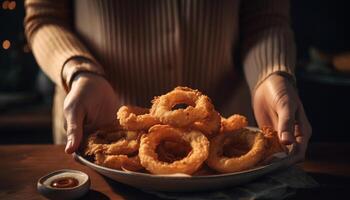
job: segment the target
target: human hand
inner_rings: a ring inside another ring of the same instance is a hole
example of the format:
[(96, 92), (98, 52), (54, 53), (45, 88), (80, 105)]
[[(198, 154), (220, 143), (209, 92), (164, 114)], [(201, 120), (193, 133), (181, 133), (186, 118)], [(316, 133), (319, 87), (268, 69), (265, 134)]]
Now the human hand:
[(64, 114), (66, 121), (67, 141), (66, 150), (65, 148), (66, 153), (72, 153), (77, 150), (82, 139), (83, 132), (87, 131), (89, 132), (99, 128), (109, 126), (115, 123), (115, 116), (118, 105), (116, 94), (111, 86), (105, 78), (99, 75), (83, 72), (77, 74), (72, 82), (71, 89), (66, 97), (64, 101)]
[(253, 97), (253, 107), (255, 116), (259, 127), (266, 126), (270, 126), (277, 130), (279, 138), (282, 144), (287, 145), (290, 152), (290, 158), (289, 163), (291, 164), (303, 161), (305, 157), (307, 146), (312, 133), (312, 128), (307, 118), (302, 104), (295, 88), (287, 78), (281, 75), (275, 74), (270, 76), (259, 85)]

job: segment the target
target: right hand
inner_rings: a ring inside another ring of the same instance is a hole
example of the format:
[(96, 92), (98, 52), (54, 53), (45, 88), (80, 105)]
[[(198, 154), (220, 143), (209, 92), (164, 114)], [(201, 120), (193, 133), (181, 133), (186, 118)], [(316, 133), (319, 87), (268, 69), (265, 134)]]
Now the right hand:
[(102, 76), (90, 73), (80, 72), (74, 79), (72, 82), (71, 89), (66, 97), (64, 101), (64, 114), (66, 122), (67, 142), (65, 152), (69, 154), (75, 152), (78, 148), (82, 139), (83, 132), (88, 131), (92, 131), (115, 124), (115, 116), (118, 106), (117, 97), (113, 89), (107, 80)]
[(269, 126), (278, 131), (280, 142), (288, 147), (290, 151), (289, 164), (301, 162), (304, 160), (309, 140), (312, 134), (312, 128), (307, 118), (301, 101), (295, 88), (291, 82), (287, 77), (275, 74), (273, 74), (263, 81), (258, 88), (257, 88), (253, 97), (253, 106), (256, 119), (260, 127), (265, 126)]

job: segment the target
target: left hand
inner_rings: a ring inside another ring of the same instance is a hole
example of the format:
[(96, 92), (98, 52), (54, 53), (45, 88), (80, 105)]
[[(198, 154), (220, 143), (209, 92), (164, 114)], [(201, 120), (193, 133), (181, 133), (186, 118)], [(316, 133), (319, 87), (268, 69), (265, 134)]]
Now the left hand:
[(304, 160), (308, 142), (312, 133), (312, 128), (307, 118), (302, 104), (295, 88), (287, 78), (277, 74), (273, 74), (261, 83), (256, 90), (252, 100), (254, 112), (259, 127), (266, 126), (270, 126), (277, 130), (279, 138), (282, 144), (286, 145), (290, 151), (290, 164), (300, 162)]
[(118, 97), (110, 84), (104, 77), (91, 73), (81, 72), (75, 76), (70, 90), (64, 101), (64, 113), (66, 122), (67, 138), (66, 153), (73, 153), (78, 149), (84, 134), (92, 132), (105, 127), (112, 127), (116, 121), (115, 118), (115, 114), (119, 104)]

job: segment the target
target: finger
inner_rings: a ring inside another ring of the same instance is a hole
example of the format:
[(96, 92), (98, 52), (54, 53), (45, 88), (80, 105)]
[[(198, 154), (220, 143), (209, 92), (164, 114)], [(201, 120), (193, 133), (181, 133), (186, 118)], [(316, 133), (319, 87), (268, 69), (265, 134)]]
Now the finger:
[(275, 117), (277, 118), (274, 113), (271, 114), (267, 111), (263, 109), (259, 108), (258, 108), (254, 110), (255, 117), (258, 125), (260, 127), (268, 126), (270, 127), (274, 127), (275, 129), (273, 121), (275, 120), (271, 119)]
[(266, 126), (270, 127), (274, 127), (274, 121), (276, 121), (272, 118), (275, 116), (268, 115), (270, 116), (266, 116), (261, 120), (260, 121), (259, 126), (262, 127)]
[(292, 163), (296, 163), (301, 162), (305, 159), (305, 155), (307, 150), (309, 140), (312, 134), (312, 129), (310, 124), (307, 118), (303, 108), (301, 104), (298, 109), (297, 115), (297, 119), (298, 123), (295, 127), (296, 142), (296, 146), (292, 148), (292, 150), (290, 154), (291, 156), (290, 162)]
[(305, 156), (308, 144), (308, 139), (301, 136), (300, 136), (296, 138), (296, 143), (293, 144), (291, 149), (289, 161), (289, 164), (293, 164), (301, 162), (305, 160)]
[(66, 147), (65, 149), (66, 153), (72, 153), (78, 149), (80, 143), (82, 138), (83, 128), (83, 119), (84, 117), (82, 112), (78, 111), (74, 111), (66, 114), (67, 128), (67, 142)]
[[(309, 120), (308, 120), (303, 107), (300, 103), (299, 109), (298, 107), (297, 117), (297, 122), (299, 126), (298, 126), (300, 129), (300, 131), (296, 133), (299, 134), (301, 134), (300, 136), (303, 136), (307, 138), (308, 140), (311, 137), (312, 133), (312, 128), (310, 124)], [(300, 135), (296, 135), (298, 136)]]
[(309, 140), (311, 136), (312, 132), (311, 126), (308, 121), (304, 111), (300, 109), (297, 115), (298, 124), (295, 127), (296, 142), (292, 149), (290, 153), (291, 157), (290, 158), (290, 163), (292, 164), (300, 162), (302, 162), (305, 158)]
[(289, 145), (295, 142), (294, 130), (295, 118), (295, 112), (293, 108), (291, 106), (287, 105), (282, 107), (277, 111), (278, 113), (278, 130), (279, 136), (281, 143), (286, 144), (284, 145)]

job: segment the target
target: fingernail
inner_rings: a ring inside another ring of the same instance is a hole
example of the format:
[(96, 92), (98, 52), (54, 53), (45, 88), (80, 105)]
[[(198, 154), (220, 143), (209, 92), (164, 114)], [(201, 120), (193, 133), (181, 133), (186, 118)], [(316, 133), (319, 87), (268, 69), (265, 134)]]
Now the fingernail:
[(66, 153), (70, 153), (69, 152), (68, 150), (72, 147), (72, 141), (68, 139), (65, 150)]

